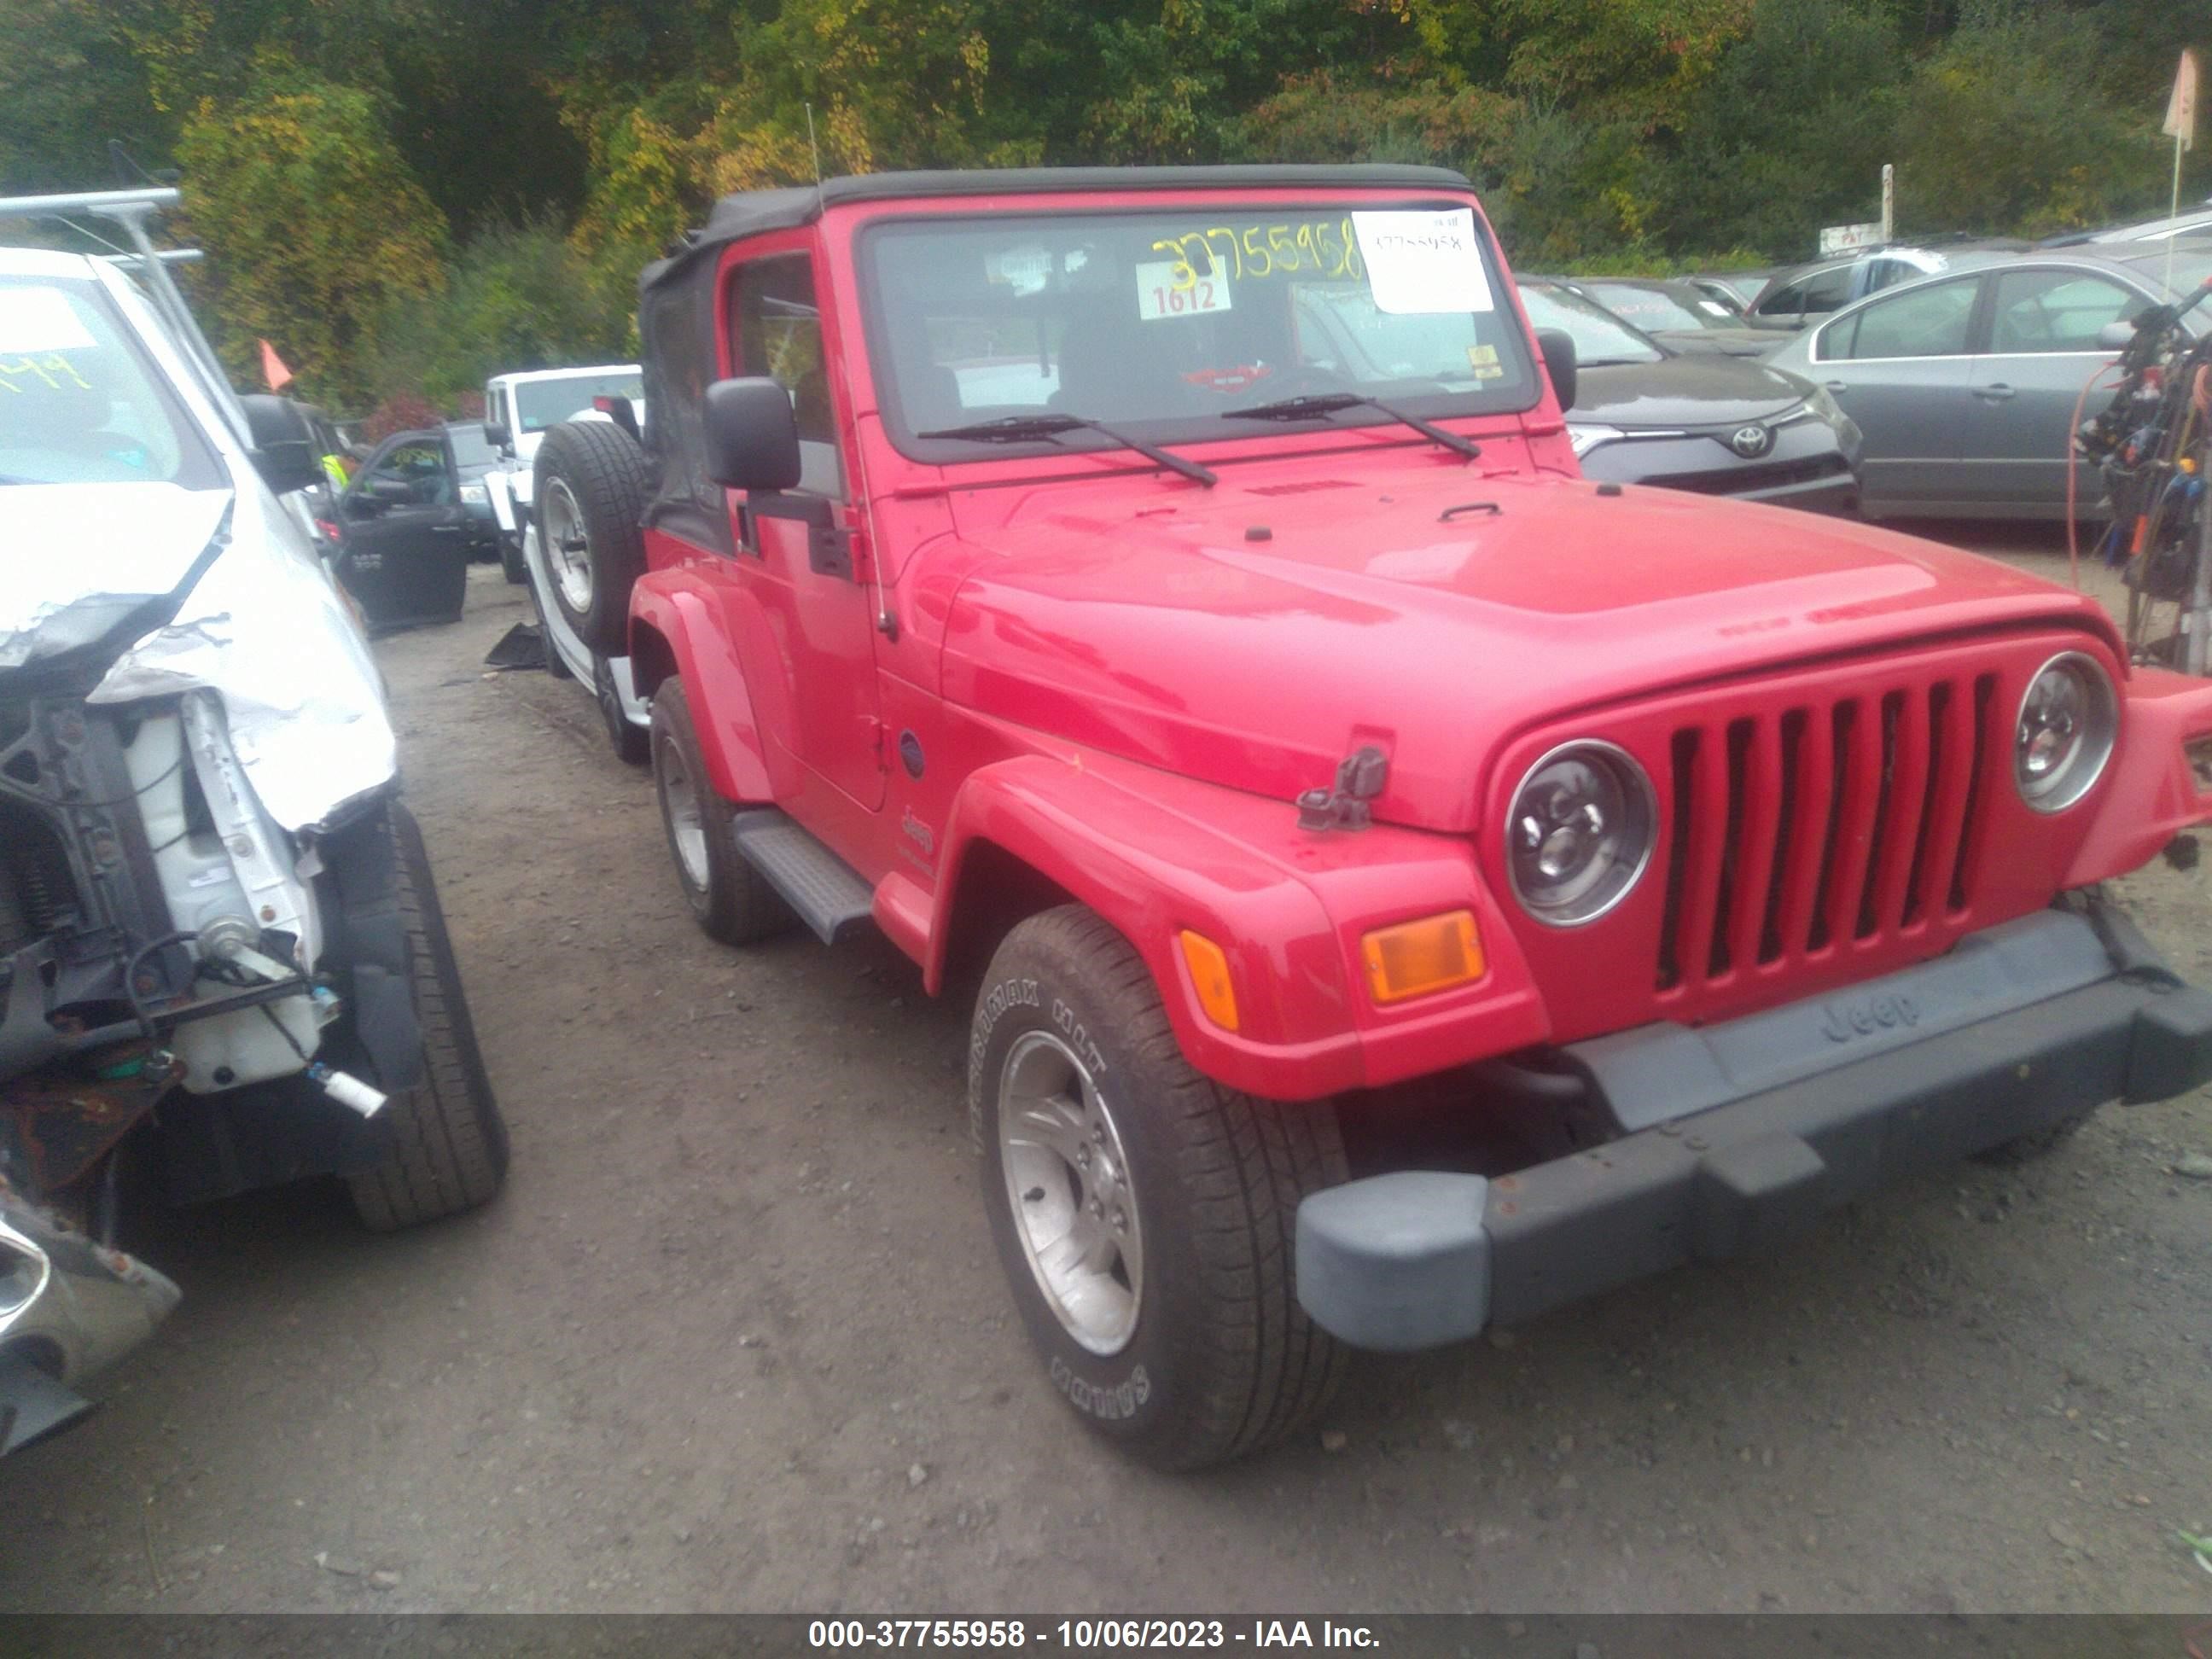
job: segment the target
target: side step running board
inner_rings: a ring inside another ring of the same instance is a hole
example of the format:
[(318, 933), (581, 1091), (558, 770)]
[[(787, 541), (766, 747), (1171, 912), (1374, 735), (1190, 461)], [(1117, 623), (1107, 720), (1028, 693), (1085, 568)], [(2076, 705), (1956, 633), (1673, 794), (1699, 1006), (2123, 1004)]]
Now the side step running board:
[(763, 807), (738, 811), (732, 819), (732, 836), (738, 852), (774, 886), (805, 924), (826, 945), (872, 921), (872, 890), (859, 875), (824, 844), (779, 809)]

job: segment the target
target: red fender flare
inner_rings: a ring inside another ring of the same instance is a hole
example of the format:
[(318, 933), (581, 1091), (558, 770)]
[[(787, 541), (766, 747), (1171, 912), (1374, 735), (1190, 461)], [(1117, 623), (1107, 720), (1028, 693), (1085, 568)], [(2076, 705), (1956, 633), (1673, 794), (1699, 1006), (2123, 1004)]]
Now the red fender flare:
[(681, 568), (652, 571), (635, 582), (630, 605), (629, 650), (639, 694), (647, 696), (672, 672), (684, 684), (710, 783), (725, 799), (764, 803), (776, 799), (768, 757), (740, 661), (721, 620), (722, 610), (715, 592), (696, 575)]

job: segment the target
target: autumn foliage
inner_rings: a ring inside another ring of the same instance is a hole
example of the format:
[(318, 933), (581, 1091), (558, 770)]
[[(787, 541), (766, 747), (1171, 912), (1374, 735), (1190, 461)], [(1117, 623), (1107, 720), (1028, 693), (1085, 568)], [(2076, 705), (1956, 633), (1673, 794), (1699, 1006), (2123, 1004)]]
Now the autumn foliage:
[(356, 413), (404, 391), (447, 406), (490, 372), (628, 352), (636, 271), (722, 192), (846, 171), (1056, 163), (1376, 159), (1439, 162), (1470, 173), (1521, 264), (1661, 263), (1725, 249), (1801, 258), (1820, 225), (1873, 216), (1881, 165), (1896, 163), (1905, 228), (2039, 232), (2158, 207), (2170, 153), (2155, 130), (2179, 48), (2212, 46), (2212, 0), (9, 0), (0, 7), (0, 192), (112, 183), (106, 141), (119, 138), (147, 165), (182, 167), (191, 237), (210, 255), (193, 277), (227, 356), (244, 371), (258, 337), (274, 342), (311, 396)]

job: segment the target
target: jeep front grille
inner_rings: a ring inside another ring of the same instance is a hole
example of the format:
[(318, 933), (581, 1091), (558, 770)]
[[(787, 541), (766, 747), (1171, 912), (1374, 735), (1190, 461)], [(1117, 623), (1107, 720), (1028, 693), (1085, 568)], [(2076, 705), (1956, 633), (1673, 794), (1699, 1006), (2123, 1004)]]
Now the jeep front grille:
[(1921, 677), (1892, 688), (1731, 719), (1716, 717), (1677, 727), (1668, 747), (1672, 781), (1664, 905), (1656, 967), (1656, 988), (1664, 992), (1795, 958), (1821, 957), (1844, 942), (1865, 942), (1964, 911), (1972, 896), (1978, 838), (1973, 835), (1989, 745), (2002, 737), (1996, 673)]

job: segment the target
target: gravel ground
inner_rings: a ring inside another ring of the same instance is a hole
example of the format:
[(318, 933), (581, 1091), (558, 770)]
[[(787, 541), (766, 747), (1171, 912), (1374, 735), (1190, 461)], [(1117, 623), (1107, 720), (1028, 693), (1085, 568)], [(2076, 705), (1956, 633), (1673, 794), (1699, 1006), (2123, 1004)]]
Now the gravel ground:
[[(1127, 1466), (1082, 1434), (1030, 1356), (991, 1252), (963, 1127), (963, 1007), (930, 1003), (907, 963), (878, 940), (718, 949), (681, 912), (647, 781), (609, 754), (586, 696), (539, 673), (484, 674), (483, 654), (526, 610), (494, 570), (477, 572), (465, 621), (384, 644), (406, 763), (514, 1149), (508, 1190), (488, 1212), (408, 1237), (365, 1236), (331, 1185), (303, 1186), (159, 1219), (137, 1243), (185, 1286), (185, 1307), (106, 1387), (103, 1413), (0, 1468), (0, 1609), (88, 1610), (2197, 1610), (2212, 1589), (2173, 1532), (2212, 1524), (2212, 1186), (2172, 1172), (2212, 1142), (2206, 1098), (2106, 1113), (2057, 1156), (2021, 1171), (1975, 1167), (1886, 1192), (1770, 1259), (1682, 1272), (1451, 1352), (1360, 1363), (1324, 1435), (1204, 1479), (1167, 1479)], [(2186, 973), (2212, 974), (2208, 878), (2155, 867), (2124, 884), (2153, 936)], [(1974, 543), (2063, 576), (2045, 537), (1990, 535)]]

